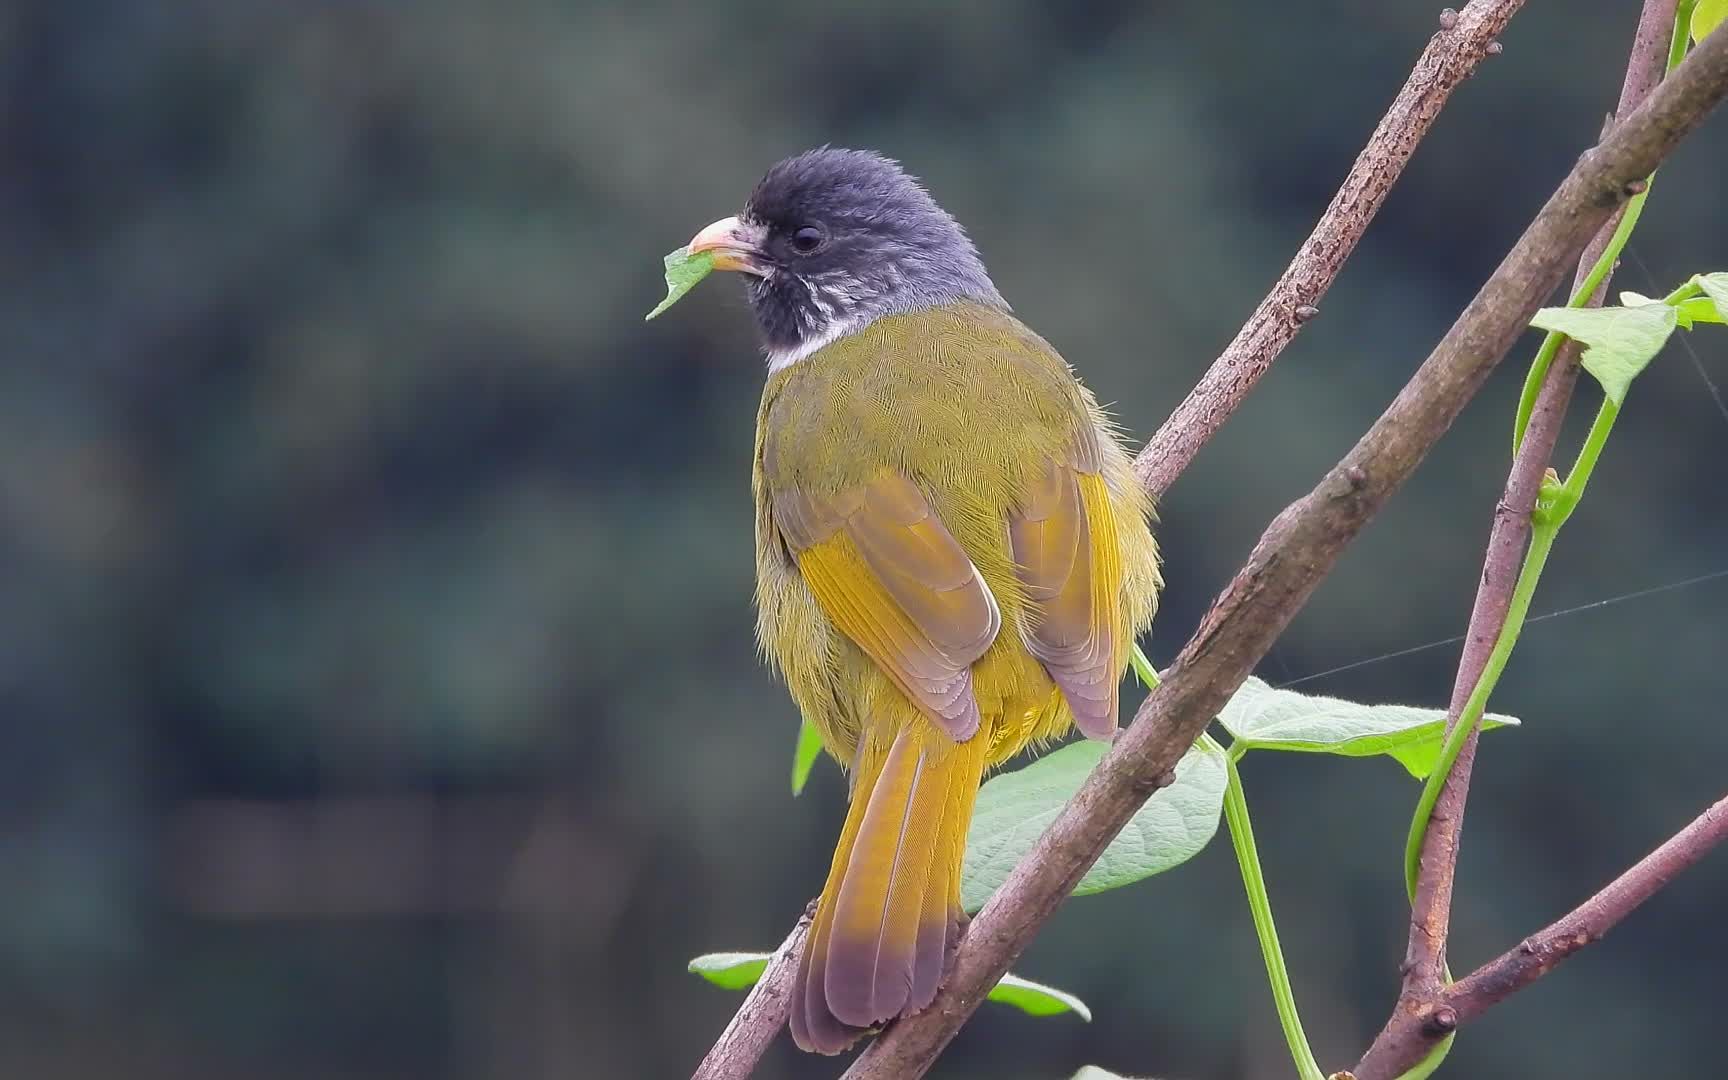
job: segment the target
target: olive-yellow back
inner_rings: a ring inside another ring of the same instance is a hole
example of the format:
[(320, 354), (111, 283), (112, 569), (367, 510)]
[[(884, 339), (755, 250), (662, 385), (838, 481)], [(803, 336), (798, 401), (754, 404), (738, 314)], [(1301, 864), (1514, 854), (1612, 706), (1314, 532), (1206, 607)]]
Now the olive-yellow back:
[(838, 1053), (870, 1026), (929, 1004), (963, 923), (958, 878), (974, 798), (985, 769), (1076, 724), (1096, 738), (1112, 733), (1129, 642), (1151, 621), (1160, 581), (1146, 498), (1105, 416), (1053, 348), (1002, 309), (959, 303), (882, 318), (770, 376), (759, 413), (755, 477), (760, 642), (832, 755), (853, 772), (851, 806), (801, 962), (791, 1010), (793, 1037), (803, 1048)]

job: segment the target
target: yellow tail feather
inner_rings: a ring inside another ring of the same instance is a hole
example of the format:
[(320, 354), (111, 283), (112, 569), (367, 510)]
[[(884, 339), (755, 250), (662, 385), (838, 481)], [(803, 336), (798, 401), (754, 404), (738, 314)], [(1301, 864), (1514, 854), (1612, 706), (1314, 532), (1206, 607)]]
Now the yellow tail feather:
[(959, 876), (972, 806), (984, 769), (988, 741), (979, 735), (957, 745), (921, 719), (899, 730), (886, 755), (862, 770), (793, 988), (792, 1035), (802, 1049), (837, 1054), (871, 1026), (930, 1004), (963, 920), (959, 905)]

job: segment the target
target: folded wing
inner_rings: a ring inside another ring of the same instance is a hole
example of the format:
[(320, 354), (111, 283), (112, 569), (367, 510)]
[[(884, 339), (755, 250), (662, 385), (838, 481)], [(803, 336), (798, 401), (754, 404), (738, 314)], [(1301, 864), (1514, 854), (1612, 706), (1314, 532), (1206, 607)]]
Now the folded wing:
[(1120, 675), (1123, 666), (1120, 600), (1122, 570), (1114, 515), (1094, 446), (1084, 444), (1066, 460), (1051, 460), (1029, 480), (1019, 506), (1009, 515), (1008, 530), (1012, 555), (1029, 604), (1023, 632), (1028, 650), (1042, 663), (1064, 695), (1078, 728), (1088, 737), (1108, 739), (1116, 732)]
[(881, 668), (920, 709), (956, 740), (966, 740), (977, 730), (981, 718), (972, 687), (970, 665), (986, 652), (1001, 627), (999, 606), (972, 562), (930, 507), (919, 487), (896, 471), (883, 471), (867, 482), (835, 496), (819, 497), (794, 488), (772, 494), (773, 516), (807, 584), (828, 617)]

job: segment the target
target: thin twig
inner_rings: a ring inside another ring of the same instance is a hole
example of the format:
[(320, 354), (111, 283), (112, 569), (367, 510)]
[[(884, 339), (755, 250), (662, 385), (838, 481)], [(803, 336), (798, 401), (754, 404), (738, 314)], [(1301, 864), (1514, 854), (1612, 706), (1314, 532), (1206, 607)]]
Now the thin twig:
[(1454, 90), (1474, 72), (1524, 0), (1476, 0), (1444, 20), (1369, 139), (1321, 218), (1288, 267), (1226, 348), (1135, 459), (1135, 472), (1154, 497), (1163, 494), (1240, 404), (1301, 327), (1317, 315), (1321, 301)]
[[(1399, 998), (1387, 1023), (1354, 1070), (1359, 1079), (1399, 1076), (1427, 1056), (1454, 1026), (1431, 1022), (1441, 1004), (1456, 862), (1476, 745), (1476, 731), (1471, 732), (1443, 785), (1424, 834)], [(1447, 722), (1454, 724), (1483, 674), (1494, 645), (1504, 625), (1530, 535), (1532, 512), (1559, 435), (1578, 372), (1576, 344), (1567, 342), (1552, 361), (1494, 515), (1481, 576), (1459, 664)], [(1616, 116), (1627, 117), (1647, 99), (1660, 80), (1669, 49), (1677, 0), (1646, 0), (1634, 40)], [(1621, 214), (1617, 212), (1602, 226), (1580, 259), (1573, 288), (1578, 289), (1606, 248)], [(1588, 304), (1599, 304), (1608, 284), (1605, 277)]]
[(695, 1072), (691, 1080), (731, 1080), (750, 1076), (759, 1061), (785, 1024), (789, 1011), (791, 990), (797, 968), (797, 956), (814, 916), (815, 905), (812, 901), (779, 948), (735, 1015)]
[(945, 984), (929, 1010), (899, 1021), (867, 1048), (846, 1075), (851, 1080), (911, 1080), (920, 1077), (1116, 833), (1152, 792), (1169, 782), (1174, 764), (1252, 669), (1361, 529), (1407, 479), (1528, 324), (1528, 320), (1595, 232), (1632, 190), (1728, 92), (1728, 35), (1710, 37), (1647, 101), (1579, 162), (1387, 411), (1310, 493), (1278, 515), (1128, 728), (973, 922)]
[(1728, 837), (1728, 798), (1724, 798), (1576, 909), (1447, 989), (1440, 1008), (1452, 1010), (1446, 1021), (1454, 1027), (1469, 1022), (1505, 998), (1541, 978), (1571, 954), (1600, 939), (1630, 913)]
[[(1453, 91), (1478, 68), (1493, 42), (1526, 0), (1473, 0), (1428, 45), (1362, 151), (1342, 186), (1285, 272), (1185, 401), (1177, 408), (1137, 456), (1135, 466), (1139, 479), (1154, 496), (1162, 495), (1243, 399), (1316, 308)], [(699, 1072), (700, 1080), (733, 1080), (747, 1076), (787, 1016), (788, 1004), (784, 995), (765, 1000), (751, 1022), (769, 1031), (752, 1058), (736, 1052), (726, 1059), (730, 1071)], [(702, 1066), (707, 1070), (721, 1048), (718, 1043)], [(723, 1040), (739, 1026), (742, 1008)]]

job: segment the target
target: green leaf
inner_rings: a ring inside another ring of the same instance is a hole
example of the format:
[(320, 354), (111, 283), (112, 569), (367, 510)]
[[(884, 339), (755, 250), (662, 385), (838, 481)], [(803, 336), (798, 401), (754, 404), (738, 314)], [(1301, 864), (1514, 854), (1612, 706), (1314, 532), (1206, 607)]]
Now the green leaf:
[(688, 247), (680, 247), (664, 257), (664, 273), (667, 289), (667, 296), (645, 316), (645, 320), (651, 320), (671, 307), (714, 269), (714, 252), (706, 251), (690, 254)]
[(1700, 275), (1694, 280), (1702, 288), (1715, 312), (1716, 318), (1709, 321), (1728, 321), (1728, 271), (1704, 275)]
[[(1225, 706), (1218, 719), (1243, 748), (1325, 753), (1353, 757), (1388, 755), (1399, 761), (1415, 778), (1424, 779), (1437, 762), (1445, 731), (1445, 711), (1397, 705), (1365, 705), (1331, 697), (1304, 695), (1291, 690), (1275, 689), (1260, 679), (1251, 676)], [(1517, 718), (1489, 713), (1484, 719), (1484, 730), (1519, 724)]]
[[(1106, 751), (1106, 744), (1090, 740), (1067, 745), (1020, 769), (995, 776), (981, 787), (969, 833), (961, 886), (963, 908), (976, 912), (1037, 840)], [(1196, 745), (1177, 763), (1175, 783), (1153, 795), (1116, 837), (1074, 891), (1077, 896), (1120, 887), (1175, 867), (1198, 853), (1216, 832), (1226, 783), (1223, 755)]]
[(1093, 1018), (1090, 1010), (1081, 999), (1056, 988), (1024, 979), (1009, 973), (988, 993), (988, 999), (1013, 1006), (1032, 1016), (1056, 1015), (1067, 1012), (1072, 1012), (1088, 1023)]
[(1674, 308), (1664, 304), (1650, 304), (1636, 307), (1593, 308), (1546, 308), (1539, 310), (1531, 321), (1531, 326), (1564, 334), (1585, 345), (1581, 363), (1601, 384), (1608, 398), (1620, 406), (1631, 382), (1659, 351), (1678, 323)]
[[(1045, 1016), (1071, 1012), (1089, 1023), (1093, 1017), (1083, 1000), (1058, 989), (1007, 973), (987, 996), (989, 1000), (1013, 1006), (1030, 1015)], [(722, 952), (699, 956), (689, 961), (688, 970), (725, 989), (742, 990), (754, 985), (760, 979), (772, 957), (771, 953)]]
[(806, 718), (801, 724), (796, 744), (791, 777), (791, 786), (794, 796), (801, 794), (813, 766), (823, 749), (823, 745), (820, 735)]
[(1703, 296), (1684, 301), (1675, 308), (1681, 325), (1690, 328), (1693, 323), (1728, 323), (1728, 301), (1718, 302), (1708, 296)]
[(688, 970), (725, 989), (736, 990), (748, 988), (758, 981), (772, 957), (771, 953), (719, 952), (699, 956), (689, 961)]
[[(1618, 295), (1621, 305), (1628, 308), (1659, 304), (1665, 302), (1631, 291), (1623, 291)], [(1671, 305), (1676, 313), (1676, 319), (1679, 326), (1689, 330), (1693, 327), (1695, 307), (1682, 303)], [(1697, 303), (1701, 303), (1713, 316), (1714, 310), (1707, 298), (1698, 298)]]
[(1695, 43), (1700, 41), (1728, 17), (1728, 0), (1700, 0), (1693, 10), (1690, 25), (1690, 32)]

